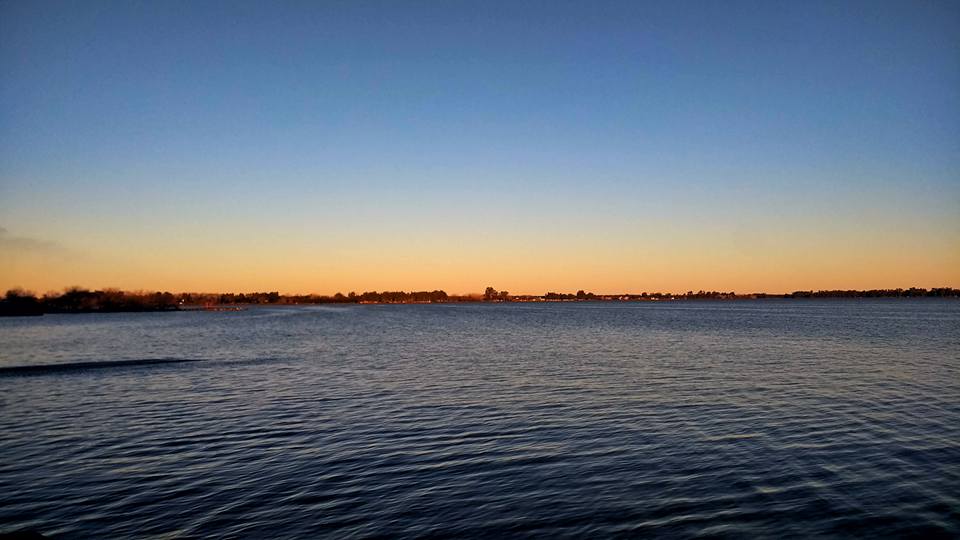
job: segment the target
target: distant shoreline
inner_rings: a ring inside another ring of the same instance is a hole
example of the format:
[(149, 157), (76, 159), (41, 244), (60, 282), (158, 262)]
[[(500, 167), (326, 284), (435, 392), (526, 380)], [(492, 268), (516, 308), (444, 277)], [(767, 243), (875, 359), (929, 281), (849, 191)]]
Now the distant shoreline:
[(595, 294), (581, 290), (576, 293), (561, 293), (549, 292), (543, 295), (514, 295), (488, 287), (483, 295), (449, 295), (442, 290), (409, 292), (393, 291), (338, 294), (332, 296), (316, 295), (281, 295), (277, 292), (231, 293), (130, 293), (113, 289), (91, 291), (77, 288), (69, 289), (62, 294), (39, 297), (25, 291), (9, 290), (0, 302), (0, 316), (39, 316), (49, 313), (100, 313), (186, 311), (239, 311), (255, 305), (384, 304), (495, 303), (593, 302), (670, 302), (704, 300), (719, 301), (769, 299), (851, 299), (874, 298), (960, 298), (960, 289), (946, 288), (925, 289), (921, 288), (897, 289), (799, 291), (783, 294), (757, 293), (739, 294), (732, 292), (706, 291), (690, 291), (681, 294), (656, 292), (652, 293)]

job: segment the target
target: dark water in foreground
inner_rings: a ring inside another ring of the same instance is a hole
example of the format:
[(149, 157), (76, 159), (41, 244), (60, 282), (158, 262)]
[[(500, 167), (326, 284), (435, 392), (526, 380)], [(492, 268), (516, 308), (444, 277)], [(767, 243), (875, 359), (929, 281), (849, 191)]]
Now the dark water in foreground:
[(612, 536), (847, 537), (960, 537), (960, 301), (930, 300), (876, 300), (697, 302), (661, 304), (435, 305), (264, 308), (244, 312), (75, 315), (0, 320), (0, 368), (57, 364), (58, 368), (0, 369), (0, 532), (27, 527), (65, 538), (277, 537), (607, 537)]

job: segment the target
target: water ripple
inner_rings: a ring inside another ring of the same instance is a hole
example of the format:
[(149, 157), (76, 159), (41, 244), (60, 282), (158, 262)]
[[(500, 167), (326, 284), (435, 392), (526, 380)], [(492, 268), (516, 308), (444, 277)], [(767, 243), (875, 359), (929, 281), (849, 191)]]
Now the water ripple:
[(407, 306), (252, 310), (227, 317), (205, 313), (54, 317), (0, 323), (0, 531), (28, 528), (62, 538), (286, 537), (383, 538), (516, 537), (958, 537), (960, 527), (960, 303), (945, 301), (780, 303), (773, 301), (671, 305)]

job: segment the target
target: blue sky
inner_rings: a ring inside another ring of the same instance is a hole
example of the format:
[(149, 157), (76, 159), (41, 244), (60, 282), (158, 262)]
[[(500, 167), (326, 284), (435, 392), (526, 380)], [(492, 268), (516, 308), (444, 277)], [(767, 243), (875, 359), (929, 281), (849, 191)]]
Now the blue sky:
[[(811, 246), (805, 256), (815, 258), (878, 247), (897, 233), (918, 246), (905, 260), (865, 253), (842, 268), (826, 267), (754, 280), (759, 287), (878, 286), (894, 280), (960, 285), (952, 263), (960, 261), (960, 9), (956, 2), (382, 2), (3, 2), (0, 9), (0, 224), (11, 235), (60, 244), (69, 252), (96, 252), (98, 261), (69, 261), (89, 286), (222, 288), (212, 277), (191, 281), (188, 273), (201, 274), (211, 249), (259, 249), (272, 259), (300, 250), (322, 249), (346, 262), (296, 274), (296, 258), (223, 286), (304, 289), (412, 287), (411, 279), (352, 284), (349, 266), (398, 265), (406, 276), (417, 276), (417, 258), (356, 259), (345, 246), (407, 243), (413, 249), (446, 250), (464, 266), (482, 267), (501, 246), (528, 253), (562, 236), (589, 246), (611, 241), (629, 248), (670, 243), (660, 270), (598, 251), (599, 270), (573, 255), (543, 262), (572, 269), (543, 287), (645, 288), (746, 286), (733, 268), (757, 263), (749, 250), (787, 241)], [(741, 247), (716, 274), (690, 275), (712, 283), (671, 283), (666, 268), (692, 263), (704, 244)], [(148, 284), (138, 268), (152, 268), (156, 261), (129, 253), (137, 244), (165, 254), (191, 253), (183, 272), (159, 271)], [(437, 255), (421, 272), (439, 285), (462, 290), (457, 265)], [(22, 284), (42, 259), (8, 249), (5, 256), (21, 261), (0, 285)], [(526, 262), (502, 285), (539, 292), (535, 260)], [(901, 267), (920, 257), (923, 273), (871, 276), (867, 267)], [(58, 275), (27, 286), (52, 288), (71, 276)], [(120, 275), (97, 269), (97, 264), (129, 269)]]

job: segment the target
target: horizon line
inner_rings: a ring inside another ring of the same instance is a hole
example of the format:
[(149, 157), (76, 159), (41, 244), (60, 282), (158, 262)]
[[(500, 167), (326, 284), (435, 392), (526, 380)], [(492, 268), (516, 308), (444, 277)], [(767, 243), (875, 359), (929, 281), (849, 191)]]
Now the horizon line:
[[(274, 293), (284, 297), (331, 297), (369, 294), (396, 293), (421, 293), (440, 292), (455, 297), (484, 297), (486, 292), (448, 292), (442, 288), (431, 288), (425, 289), (409, 288), (395, 289), (391, 288), (363, 290), (338, 291), (331, 293), (307, 292), (282, 292), (278, 289), (254, 289), (226, 291), (178, 290), (151, 288), (89, 287), (78, 285), (69, 285), (56, 290), (49, 290), (40, 294), (26, 287), (14, 286), (3, 289), (6, 293), (17, 292), (39, 297), (65, 293), (71, 291), (102, 292), (111, 291), (123, 293), (141, 294), (206, 295), (253, 295)], [(586, 288), (580, 288), (574, 291), (550, 290), (540, 293), (499, 291), (488, 286), (495, 293), (515, 297), (535, 297), (553, 294), (568, 295), (575, 295), (581, 292), (589, 295), (602, 296), (664, 295), (679, 296), (697, 294), (717, 294), (743, 296), (752, 295), (784, 295), (805, 292), (878, 292), (952, 290), (960, 289), (951, 285), (944, 285), (924, 287), (914, 285), (907, 287), (835, 288), (797, 288), (778, 292), (755, 290), (739, 293), (734, 290), (712, 289), (688, 289), (684, 291), (660, 290), (651, 290), (607, 292), (596, 292)]]

